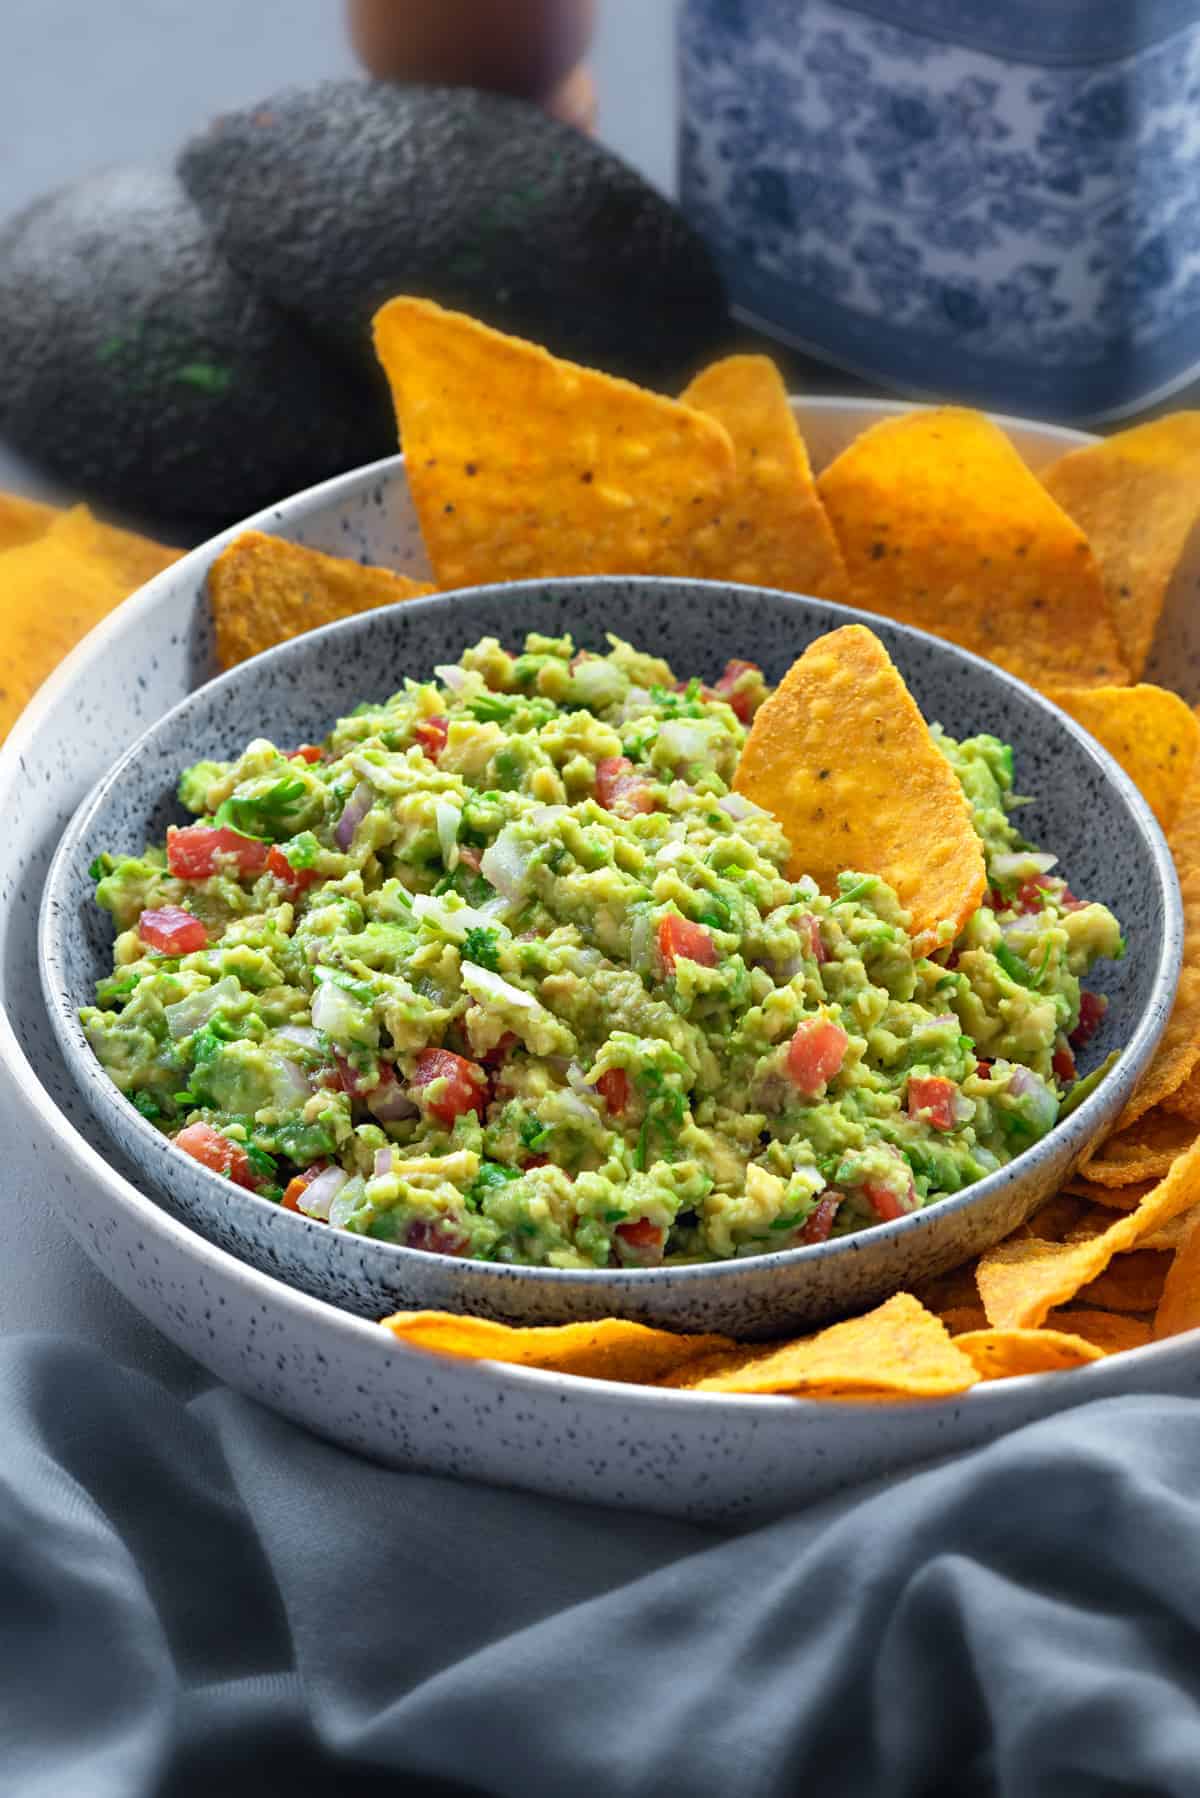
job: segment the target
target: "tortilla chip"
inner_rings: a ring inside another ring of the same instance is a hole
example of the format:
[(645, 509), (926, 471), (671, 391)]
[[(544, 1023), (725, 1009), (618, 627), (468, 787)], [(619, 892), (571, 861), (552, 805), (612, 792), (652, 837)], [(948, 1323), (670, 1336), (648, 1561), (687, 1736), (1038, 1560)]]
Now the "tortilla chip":
[(1072, 1306), (1050, 1311), (1045, 1321), (1045, 1327), (1083, 1338), (1107, 1354), (1120, 1353), (1146, 1345), (1151, 1339), (1151, 1326), (1145, 1319), (1112, 1312)]
[(807, 451), (777, 367), (767, 356), (737, 354), (706, 368), (681, 395), (682, 403), (716, 418), (730, 434), (736, 457), (736, 481), (731, 501), (717, 523), (704, 533), (701, 548), (709, 577), (840, 600), (848, 596), (845, 564), (817, 491)]
[(1054, 1195), (1029, 1218), (1024, 1226), (1026, 1233), (1050, 1240), (1060, 1241), (1072, 1234), (1087, 1213), (1087, 1202), (1077, 1196), (1061, 1192)]
[(1171, 1254), (1141, 1247), (1128, 1253), (1116, 1256), (1104, 1272), (1079, 1290), (1078, 1299), (1082, 1304), (1102, 1310), (1130, 1313), (1152, 1312), (1159, 1302), (1172, 1258)]
[(733, 495), (735, 460), (730, 436), (713, 418), (624, 381), (555, 358), (544, 350), (423, 300), (401, 297), (384, 306), (374, 320), (376, 350), (391, 384), (410, 486), (436, 579), (443, 588), (535, 577), (617, 573), (684, 574), (701, 570), (703, 534), (717, 525)]
[(1161, 1109), (1155, 1109), (1108, 1137), (1083, 1165), (1088, 1181), (1104, 1187), (1121, 1187), (1160, 1179), (1169, 1172), (1176, 1159), (1194, 1143), (1197, 1137), (1196, 1126)]
[(879, 423), (861, 434), (819, 477), (818, 487), (846, 562), (854, 604), (947, 638), (1039, 686), (1080, 687), (1122, 683), (1128, 678), (1099, 567), (1083, 533), (1047, 494), (1000, 429), (981, 414), (954, 407), (914, 412)]
[(1176, 1116), (1182, 1117), (1195, 1124), (1200, 1125), (1200, 1068), (1196, 1068), (1176, 1091), (1162, 1100), (1162, 1109)]
[(863, 625), (851, 625), (828, 634), (810, 645), (756, 715), (734, 780), (735, 789), (775, 814), (792, 846), (789, 875), (810, 874), (826, 892), (837, 894), (837, 874), (845, 870), (879, 875), (890, 884), (911, 916), (913, 937), (933, 942), (953, 940), (982, 899), (986, 884), (983, 853), (965, 796), (945, 756), (936, 748), (920, 711), (879, 639)]
[(817, 1334), (772, 1348), (745, 1351), (722, 1371), (678, 1381), (694, 1390), (735, 1393), (776, 1393), (827, 1398), (862, 1398), (877, 1397), (938, 1398), (964, 1391), (978, 1380), (973, 1363), (957, 1349), (944, 1325), (910, 1295), (901, 1292), (867, 1315), (835, 1324)]
[(992, 1328), (1038, 1328), (1050, 1310), (1071, 1300), (1106, 1271), (1113, 1257), (1139, 1247), (1143, 1239), (1200, 1200), (1200, 1141), (1195, 1141), (1133, 1211), (1117, 1218), (1105, 1232), (1082, 1241), (1057, 1243), (1030, 1236), (1010, 1238), (985, 1252), (978, 1262), (976, 1277), (980, 1296)]
[(0, 741), (44, 679), (89, 630), (131, 594), (132, 590), (179, 558), (179, 552), (98, 523), (83, 506), (61, 515), (40, 538), (0, 553)]
[(717, 1335), (683, 1335), (615, 1319), (559, 1326), (513, 1327), (480, 1318), (434, 1311), (400, 1312), (383, 1320), (383, 1326), (408, 1345), (433, 1352), (470, 1359), (483, 1359), (616, 1382), (651, 1384), (688, 1362), (736, 1347), (729, 1338)]
[(59, 514), (55, 508), (18, 495), (0, 493), (0, 552), (35, 541), (46, 533)]
[(1043, 485), (1088, 537), (1100, 566), (1125, 660), (1135, 680), (1140, 675), (1149, 654), (1170, 582), (1200, 512), (1200, 412), (1181, 412), (1115, 434), (1098, 443), (1068, 453), (1042, 472)]
[(1200, 720), (1176, 693), (1144, 683), (1138, 686), (1047, 690), (1047, 695), (1091, 734), (1113, 756), (1142, 792), (1163, 829), (1169, 830), (1178, 813), (1200, 741)]
[(1193, 1230), (1177, 1250), (1167, 1276), (1155, 1315), (1153, 1328), (1154, 1338), (1160, 1339), (1200, 1327), (1200, 1230)]
[(218, 657), (225, 670), (271, 647), (346, 617), (434, 592), (432, 586), (383, 569), (332, 556), (254, 531), (244, 533), (216, 558), (208, 575), (208, 591), (216, 630)]
[(1055, 1330), (983, 1329), (960, 1335), (955, 1340), (955, 1346), (972, 1360), (982, 1380), (990, 1380), (1069, 1369), (1104, 1358), (1104, 1351), (1081, 1337)]
[(965, 1333), (986, 1329), (987, 1325), (986, 1315), (980, 1304), (951, 1306), (936, 1313), (953, 1338)]
[[(1132, 1210), (1156, 1182), (1155, 1178), (1118, 1187), (1108, 1187), (1076, 1175), (1064, 1189), (1067, 1194), (1086, 1200), (1093, 1205), (1102, 1206), (1110, 1210), (1125, 1211)], [(1163, 1167), (1162, 1172), (1166, 1172), (1169, 1168)]]
[[(1182, 1088), (1200, 1061), (1200, 766), (1193, 764), (1174, 823), (1167, 835), (1179, 880), (1185, 928), (1182, 968), (1170, 1017), (1154, 1057), (1117, 1122), (1121, 1131)], [(1089, 1176), (1099, 1178), (1093, 1163), (1086, 1166)]]

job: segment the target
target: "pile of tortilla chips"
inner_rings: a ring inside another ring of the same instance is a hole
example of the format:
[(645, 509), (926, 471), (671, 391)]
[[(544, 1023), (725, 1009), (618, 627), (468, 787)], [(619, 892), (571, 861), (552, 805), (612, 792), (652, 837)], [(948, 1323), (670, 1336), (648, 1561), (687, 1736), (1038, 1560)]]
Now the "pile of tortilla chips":
[(135, 590), (178, 558), (180, 552), (100, 522), (83, 506), (64, 512), (16, 496), (0, 495), (0, 742), (43, 680), (88, 631)]

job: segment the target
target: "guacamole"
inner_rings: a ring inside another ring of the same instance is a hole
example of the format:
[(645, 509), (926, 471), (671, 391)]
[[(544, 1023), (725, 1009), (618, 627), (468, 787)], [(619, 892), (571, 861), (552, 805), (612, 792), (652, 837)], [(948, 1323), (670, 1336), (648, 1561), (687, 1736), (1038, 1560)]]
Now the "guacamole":
[(1094, 961), (1124, 952), (1118, 922), (1103, 905), (1082, 902), (1014, 826), (1013, 751), (993, 737), (935, 738), (964, 789), (986, 856), (990, 891), (957, 940), (928, 957), (915, 954), (907, 915), (882, 879), (848, 868), (831, 894), (784, 875), (790, 849), (773, 817), (730, 789), (749, 722), (768, 691), (756, 666), (734, 661), (711, 689), (611, 636), (606, 655), (533, 634), (517, 654), (488, 638), (383, 703), (359, 705), (321, 744), (250, 743), (236, 762), (203, 761), (182, 774), (178, 796), (196, 821), (136, 858), (102, 855), (93, 866), (97, 900), (116, 920), (114, 967), (81, 1017), (97, 1057), (127, 1098), (182, 1149), (232, 1182), (331, 1225), (396, 1244), (483, 1260), (577, 1268), (728, 1259), (821, 1241), (901, 1216), (984, 1177), (1051, 1130), (1075, 1075), (1073, 1049), (1096, 1028), (1104, 1004), (1079, 986)]

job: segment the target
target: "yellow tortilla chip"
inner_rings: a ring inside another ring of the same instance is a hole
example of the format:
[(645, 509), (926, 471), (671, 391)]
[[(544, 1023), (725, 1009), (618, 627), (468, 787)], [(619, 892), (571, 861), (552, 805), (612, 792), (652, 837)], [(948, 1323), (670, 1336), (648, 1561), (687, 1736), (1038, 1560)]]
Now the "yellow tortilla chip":
[(1130, 1252), (1116, 1256), (1102, 1273), (1079, 1290), (1078, 1299), (1081, 1304), (1103, 1310), (1132, 1313), (1152, 1312), (1158, 1304), (1172, 1259), (1169, 1253), (1140, 1247)]
[(1025, 1232), (1049, 1240), (1061, 1241), (1074, 1232), (1088, 1211), (1086, 1201), (1074, 1195), (1060, 1192), (1044, 1203), (1025, 1225)]
[(244, 532), (216, 558), (208, 575), (208, 588), (221, 666), (226, 670), (262, 651), (337, 620), (433, 592), (432, 586), (380, 568), (321, 553), (256, 531)]
[(966, 798), (945, 756), (936, 748), (920, 711), (879, 639), (863, 626), (851, 624), (811, 643), (756, 715), (733, 783), (738, 791), (775, 814), (792, 846), (789, 875), (810, 874), (826, 892), (837, 894), (837, 875), (844, 870), (880, 875), (892, 887), (911, 916), (913, 936), (929, 944), (952, 941), (982, 900), (986, 882), (983, 854)]
[(1069, 1369), (1104, 1358), (1104, 1351), (1082, 1337), (1055, 1330), (983, 1329), (956, 1336), (954, 1345), (972, 1360), (982, 1380), (991, 1380)]
[(1177, 1250), (1167, 1276), (1155, 1315), (1153, 1330), (1156, 1340), (1200, 1327), (1200, 1228), (1191, 1232)]
[(1164, 1098), (1161, 1108), (1173, 1115), (1184, 1118), (1200, 1126), (1200, 1068), (1196, 1068), (1175, 1092)]
[(697, 376), (681, 396), (682, 403), (716, 418), (730, 434), (736, 457), (736, 481), (730, 504), (697, 544), (709, 577), (840, 600), (848, 597), (846, 570), (833, 531), (817, 492), (807, 451), (777, 367), (767, 356), (738, 354), (713, 364)]
[(1146, 663), (1171, 579), (1200, 513), (1200, 412), (1181, 412), (1115, 434), (1098, 443), (1067, 453), (1042, 473), (1043, 485), (1088, 537), (1100, 566), (1126, 663), (1135, 679)]
[(1045, 1327), (1071, 1334), (1091, 1343), (1107, 1354), (1121, 1353), (1147, 1344), (1151, 1339), (1151, 1327), (1146, 1319), (1112, 1312), (1073, 1306), (1050, 1311), (1045, 1321)]
[(1105, 1232), (1082, 1241), (1057, 1243), (1034, 1237), (1013, 1237), (986, 1251), (977, 1264), (976, 1278), (981, 1299), (992, 1328), (1038, 1328), (1052, 1309), (1070, 1301), (1107, 1269), (1113, 1257), (1139, 1247), (1142, 1239), (1200, 1201), (1200, 1143), (1196, 1141), (1133, 1211), (1116, 1219)]
[(35, 541), (46, 533), (58, 515), (55, 508), (18, 495), (0, 493), (0, 552)]
[[(1111, 1210), (1124, 1211), (1132, 1210), (1155, 1184), (1157, 1178), (1116, 1187), (1109, 1187), (1076, 1175), (1064, 1189), (1066, 1193)], [(1169, 1163), (1161, 1170), (1164, 1174), (1169, 1169)]]
[(1156, 1181), (1169, 1172), (1175, 1160), (1196, 1141), (1196, 1126), (1161, 1109), (1155, 1109), (1138, 1118), (1130, 1125), (1107, 1138), (1084, 1164), (1084, 1172), (1092, 1184), (1111, 1188)]
[(1079, 687), (1122, 683), (1128, 679), (1100, 570), (1083, 533), (1048, 495), (999, 428), (979, 413), (953, 408), (919, 411), (883, 421), (861, 434), (819, 477), (818, 487), (846, 562), (853, 603), (947, 638), (1039, 686)]
[(1091, 734), (1113, 756), (1142, 792), (1163, 829), (1169, 830), (1178, 813), (1200, 741), (1200, 720), (1177, 694), (1147, 683), (1131, 687), (1099, 687), (1088, 689), (1047, 689), (1047, 695)]
[(89, 630), (147, 580), (179, 558), (180, 552), (98, 523), (83, 506), (59, 516), (42, 536), (0, 554), (0, 741), (44, 679)]
[[(1200, 766), (1193, 764), (1175, 820), (1167, 836), (1179, 879), (1185, 929), (1182, 966), (1171, 1015), (1150, 1066), (1121, 1115), (1117, 1128), (1121, 1131), (1182, 1088), (1200, 1061)], [(1086, 1166), (1090, 1177), (1100, 1178), (1093, 1163)]]
[(977, 1303), (973, 1305), (961, 1305), (951, 1306), (936, 1313), (951, 1335), (955, 1337), (961, 1334), (987, 1329), (986, 1315), (981, 1305)]
[(610, 1381), (653, 1384), (684, 1363), (734, 1348), (731, 1339), (717, 1335), (682, 1335), (616, 1319), (559, 1326), (513, 1327), (479, 1318), (433, 1311), (400, 1312), (384, 1320), (382, 1326), (407, 1345), (442, 1354), (471, 1359), (483, 1359)]
[(624, 381), (555, 358), (544, 350), (423, 300), (401, 297), (385, 305), (374, 320), (376, 350), (391, 385), (411, 489), (432, 565), (442, 588), (535, 577), (617, 573), (680, 574), (698, 572), (704, 533), (716, 526), (733, 494), (735, 459), (728, 433), (713, 418)]
[(776, 1393), (827, 1398), (938, 1398), (967, 1390), (978, 1378), (973, 1362), (959, 1351), (943, 1324), (910, 1295), (901, 1292), (867, 1315), (832, 1325), (815, 1335), (772, 1348), (745, 1351), (720, 1371), (674, 1381), (695, 1390), (734, 1393)]

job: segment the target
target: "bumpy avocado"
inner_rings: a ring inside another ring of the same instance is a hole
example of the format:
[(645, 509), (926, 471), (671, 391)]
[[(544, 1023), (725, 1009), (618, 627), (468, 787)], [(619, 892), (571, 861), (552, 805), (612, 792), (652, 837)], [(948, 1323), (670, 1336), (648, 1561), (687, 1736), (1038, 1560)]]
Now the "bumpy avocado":
[(130, 167), (99, 174), (39, 200), (0, 231), (0, 435), (84, 496), (151, 518), (220, 525), (314, 481), (394, 449), (394, 427), (373, 386), (353, 376), (308, 343), (302, 331), (236, 273), (213, 244), (204, 222), (173, 175)]
[(291, 91), (222, 117), (184, 149), (178, 164), (182, 180), (234, 267), (363, 373), (373, 372), (369, 320), (380, 303), (401, 291), (456, 307), (576, 360), (652, 384), (671, 385), (721, 342), (728, 328), (723, 292), (708, 251), (674, 208), (611, 152), (526, 102), (472, 90), (344, 81)]

